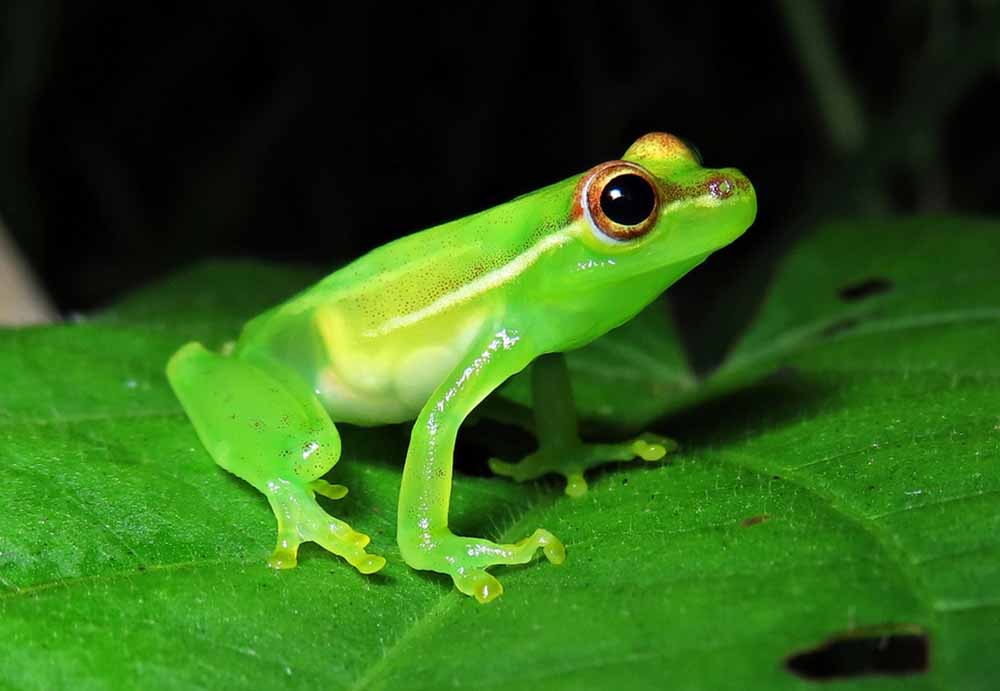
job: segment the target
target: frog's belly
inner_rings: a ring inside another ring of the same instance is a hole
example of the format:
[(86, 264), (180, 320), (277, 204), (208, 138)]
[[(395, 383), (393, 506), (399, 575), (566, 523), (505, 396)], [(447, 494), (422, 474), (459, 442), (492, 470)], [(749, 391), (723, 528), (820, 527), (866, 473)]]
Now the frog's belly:
[(344, 338), (343, 334), (353, 331), (339, 329), (336, 317), (328, 315), (326, 327), (320, 329), (327, 352), (328, 362), (317, 370), (316, 391), (333, 420), (362, 425), (376, 425), (400, 422), (414, 419), (437, 387), (459, 364), (466, 355), (482, 324), (483, 319), (469, 316), (458, 323), (422, 324), (379, 338), (357, 339)]

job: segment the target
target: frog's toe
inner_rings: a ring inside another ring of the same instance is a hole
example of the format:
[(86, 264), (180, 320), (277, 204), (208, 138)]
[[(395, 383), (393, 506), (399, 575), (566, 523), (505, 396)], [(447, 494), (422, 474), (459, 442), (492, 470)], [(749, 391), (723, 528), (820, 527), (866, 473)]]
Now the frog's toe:
[(478, 569), (472, 569), (453, 576), (453, 580), (460, 593), (474, 597), (479, 603), (485, 604), (499, 597), (503, 592), (503, 588), (499, 580), (484, 570)]
[(370, 537), (366, 534), (353, 530), (345, 523), (340, 522), (335, 519), (331, 519), (341, 524), (336, 529), (331, 522), (331, 532), (335, 539), (341, 542), (363, 548), (367, 546), (371, 541)]
[(382, 569), (386, 563), (386, 559), (382, 556), (366, 553), (356, 562), (351, 564), (361, 573), (367, 575), (375, 573)]
[(490, 471), (497, 475), (514, 479), (517, 481), (522, 481), (521, 477), (524, 473), (519, 471), (519, 466), (523, 466), (523, 463), (511, 463), (495, 457), (488, 459)]
[(543, 449), (524, 457), (520, 462), (514, 463), (507, 462), (497, 458), (488, 459), (488, 465), (494, 474), (510, 478), (517, 482), (523, 482), (534, 479), (559, 470), (559, 461), (562, 455), (561, 450)]
[(583, 496), (588, 492), (588, 484), (582, 471), (569, 471), (564, 474), (566, 481), (565, 494), (571, 497), (576, 498)]
[(365, 534), (353, 530), (347, 524), (332, 517), (327, 516), (328, 524), (312, 527), (307, 529), (304, 536), (318, 544), (328, 551), (342, 557), (359, 571), (364, 574), (369, 574), (379, 571), (387, 561), (381, 556), (367, 553), (364, 548), (370, 543), (370, 537)]
[(312, 491), (323, 496), (333, 500), (339, 500), (348, 494), (348, 487), (337, 484), (333, 484), (321, 479), (310, 481), (309, 486)]
[(630, 442), (630, 448), (633, 454), (637, 457), (647, 461), (657, 461), (663, 459), (668, 453), (672, 453), (678, 449), (678, 444), (675, 440), (652, 433), (645, 433)]
[(557, 537), (547, 530), (541, 529), (537, 529), (534, 535), (526, 540), (535, 540), (542, 548), (544, 554), (551, 564), (558, 565), (562, 564), (566, 558), (566, 550), (564, 545)]

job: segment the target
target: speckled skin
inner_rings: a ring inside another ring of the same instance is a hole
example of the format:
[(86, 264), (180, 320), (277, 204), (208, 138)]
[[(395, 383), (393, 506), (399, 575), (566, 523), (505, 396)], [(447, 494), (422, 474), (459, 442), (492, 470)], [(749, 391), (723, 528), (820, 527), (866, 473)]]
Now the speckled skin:
[[(415, 419), (400, 490), (397, 539), (403, 558), (412, 567), (450, 574), (460, 591), (487, 603), (503, 591), (486, 567), (528, 562), (539, 547), (554, 564), (564, 561), (564, 546), (544, 528), (512, 545), (453, 535), (447, 526), (454, 442), (461, 422), (492, 390), (539, 357), (533, 378), (536, 401), (547, 401), (535, 413), (540, 449), (519, 464), (491, 463), (495, 471), (521, 481), (554, 471), (568, 477), (567, 493), (576, 496), (586, 491), (583, 470), (608, 460), (660, 459), (672, 442), (648, 435), (621, 444), (585, 445), (577, 437), (568, 378), (559, 353), (583, 345), (628, 320), (686, 272), (744, 232), (754, 218), (757, 203), (750, 183), (736, 169), (705, 170), (680, 139), (655, 132), (638, 140), (623, 157), (495, 208), (402, 238), (375, 250), (247, 324), (231, 353), (223, 357), (193, 342), (180, 349), (167, 365), (168, 378), (209, 453), (219, 464), (266, 493), (278, 521), (278, 545), (269, 563), (276, 568), (294, 567), (299, 543), (313, 540), (367, 574), (379, 570), (386, 560), (365, 551), (369, 538), (327, 514), (315, 501), (315, 493), (338, 499), (347, 489), (320, 479), (340, 457), (340, 439), (332, 420), (370, 426)], [(641, 176), (655, 191), (657, 205), (641, 225), (619, 226), (604, 213), (599, 196), (606, 182), (625, 172)]]

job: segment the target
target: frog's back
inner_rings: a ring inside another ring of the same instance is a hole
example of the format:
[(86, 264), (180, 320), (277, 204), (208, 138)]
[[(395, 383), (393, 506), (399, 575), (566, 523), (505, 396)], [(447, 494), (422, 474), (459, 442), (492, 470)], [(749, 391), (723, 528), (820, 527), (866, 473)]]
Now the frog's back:
[(245, 328), (238, 345), (238, 352), (261, 354), (293, 366), (321, 396), (335, 418), (369, 425), (411, 419), (435, 385), (456, 363), (484, 327), (505, 309), (504, 283), (519, 271), (533, 249), (564, 221), (571, 184), (560, 183), (493, 209), (398, 239), (363, 256), (287, 302), (254, 319)]
[(385, 320), (421, 310), (449, 295), (457, 293), (480, 278), (512, 263), (548, 233), (560, 227), (565, 220), (571, 186), (563, 182), (485, 211), (406, 236), (376, 249), (334, 273), (287, 305), (290, 309), (301, 309), (304, 305), (333, 300), (350, 304), (350, 309), (368, 320), (367, 326), (372, 327)]

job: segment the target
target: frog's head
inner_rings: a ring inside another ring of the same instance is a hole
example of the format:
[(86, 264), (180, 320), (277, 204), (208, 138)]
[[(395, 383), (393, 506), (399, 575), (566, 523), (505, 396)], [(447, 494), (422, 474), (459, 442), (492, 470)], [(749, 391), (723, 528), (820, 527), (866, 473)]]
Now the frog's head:
[[(562, 348), (579, 346), (629, 319), (673, 283), (715, 251), (731, 243), (749, 227), (756, 215), (756, 196), (748, 179), (736, 169), (705, 169), (696, 153), (677, 136), (653, 132), (638, 139), (619, 160), (608, 161), (545, 192), (556, 195), (563, 214), (569, 199), (568, 215), (549, 226), (556, 228), (534, 247), (542, 249), (534, 273), (540, 280), (528, 283), (533, 288), (525, 298), (545, 309), (547, 324)], [(571, 319), (558, 321), (553, 315), (564, 311)]]
[(628, 281), (630, 277), (655, 273), (666, 279), (665, 287), (702, 261), (712, 252), (731, 243), (751, 225), (756, 215), (756, 196), (750, 181), (734, 168), (712, 169), (702, 168), (699, 156), (679, 138), (666, 133), (650, 133), (638, 139), (619, 160), (602, 163), (581, 176), (575, 187), (570, 214), (576, 230), (580, 268), (598, 283)]

